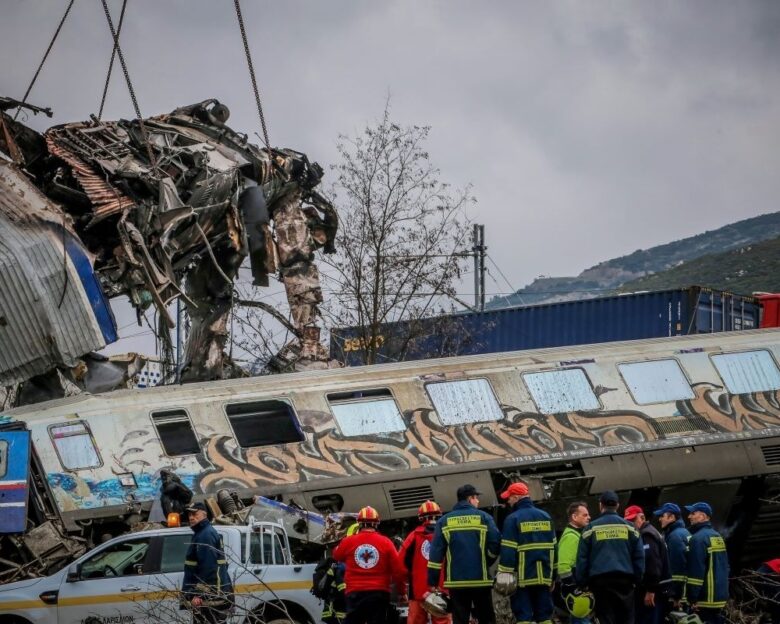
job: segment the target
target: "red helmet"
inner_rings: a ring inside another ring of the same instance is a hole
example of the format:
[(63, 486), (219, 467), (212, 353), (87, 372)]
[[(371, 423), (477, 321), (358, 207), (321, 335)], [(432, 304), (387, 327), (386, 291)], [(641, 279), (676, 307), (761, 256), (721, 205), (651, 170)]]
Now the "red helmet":
[(440, 506), (436, 502), (429, 500), (427, 500), (419, 507), (418, 512), (418, 518), (421, 519), (428, 518), (437, 517), (442, 515), (442, 511)]
[(379, 514), (372, 506), (367, 506), (358, 511), (357, 522), (363, 524), (378, 524), (380, 520)]

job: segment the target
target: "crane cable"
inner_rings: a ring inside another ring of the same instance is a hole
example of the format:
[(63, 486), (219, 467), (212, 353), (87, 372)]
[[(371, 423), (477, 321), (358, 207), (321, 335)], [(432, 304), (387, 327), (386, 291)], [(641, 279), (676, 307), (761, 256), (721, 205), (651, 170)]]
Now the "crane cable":
[(271, 149), (269, 138), (257, 83), (245, 28), (240, 6), (240, 0), (234, 0), (234, 4), (239, 26), (252, 85), (263, 134), (263, 138), (270, 155)]
[[(107, 74), (97, 117), (98, 121), (102, 119), (103, 112), (112, 73), (114, 61), (116, 56), (118, 42), (116, 43), (113, 46)], [(123, 24), (127, 4), (127, 0), (123, 0), (118, 24), (116, 34), (117, 42), (120, 36)]]
[(119, 42), (117, 30), (115, 30), (107, 4), (107, 0), (102, 0), (102, 4), (114, 44), (114, 48), (119, 59), (134, 109), (150, 163), (154, 172), (157, 170), (157, 163), (148, 136), (135, 93), (130, 78), (129, 74)]
[(37, 69), (30, 83), (14, 116), (14, 120), (15, 122), (23, 107), (26, 103), (29, 95), (48, 57), (70, 11), (74, 3), (74, 0), (70, 0), (65, 12), (56, 30)]

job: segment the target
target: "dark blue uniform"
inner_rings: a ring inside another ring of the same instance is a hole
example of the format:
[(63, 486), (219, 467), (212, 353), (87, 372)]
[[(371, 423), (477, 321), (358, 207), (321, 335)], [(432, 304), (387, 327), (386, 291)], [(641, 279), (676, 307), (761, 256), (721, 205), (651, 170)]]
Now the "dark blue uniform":
[(208, 520), (204, 519), (193, 527), (194, 535), (186, 554), (182, 590), (183, 596), (189, 601), (196, 597), (200, 597), (204, 604), (193, 611), (194, 621), (216, 622), (225, 621), (232, 602), (233, 587), (229, 576), (221, 537)]
[(686, 598), (691, 605), (697, 605), (701, 619), (706, 623), (718, 623), (722, 621), (720, 613), (726, 605), (728, 598), (729, 563), (724, 538), (712, 528), (711, 522), (707, 521), (690, 526), (691, 538), (689, 544), (686, 590)]
[(428, 586), (437, 587), (443, 565), (445, 570), (444, 587), (450, 590), (454, 624), (467, 624), (472, 612), (480, 624), (492, 624), (494, 617), (492, 602), (492, 582), (487, 569), (499, 554), (501, 536), (492, 517), (464, 500), (457, 503), (451, 512), (447, 513), (437, 522), (429, 554), (428, 569)]
[(550, 624), (553, 610), (552, 596), (550, 591), (554, 566), (555, 534), (551, 517), (544, 511), (536, 508), (529, 497), (523, 497), (515, 504), (512, 513), (505, 519), (502, 535), (499, 571), (517, 574), (518, 589), (511, 599), (511, 605), (517, 624), (536, 622), (540, 624)]
[(635, 587), (642, 579), (644, 572), (644, 553), (642, 541), (637, 530), (614, 511), (605, 511), (600, 517), (590, 523), (583, 532), (578, 549), (575, 577), (578, 585), (589, 588), (593, 592), (596, 604), (595, 613), (601, 624), (632, 624), (634, 620)]
[(670, 598), (675, 601), (683, 599), (687, 575), (688, 555), (689, 540), (691, 536), (682, 519), (678, 519), (673, 523), (666, 526), (664, 530), (664, 536), (668, 551), (671, 576), (670, 593)]

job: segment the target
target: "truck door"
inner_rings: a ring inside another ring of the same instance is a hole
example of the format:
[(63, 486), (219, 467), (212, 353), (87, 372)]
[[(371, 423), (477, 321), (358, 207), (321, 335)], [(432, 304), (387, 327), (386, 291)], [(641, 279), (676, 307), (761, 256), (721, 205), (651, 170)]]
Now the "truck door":
[(0, 430), (0, 533), (20, 533), (25, 531), (26, 526), (28, 491), (28, 483), (30, 460), (30, 431), (4, 431)]
[(104, 547), (95, 550), (77, 564), (69, 568), (67, 577), (60, 587), (58, 599), (58, 624), (88, 624), (93, 621), (103, 624), (145, 624), (158, 621), (172, 621), (171, 617), (163, 618), (155, 601), (161, 592), (154, 586), (157, 575), (145, 573), (150, 547), (150, 537), (129, 537), (126, 539), (111, 542)]

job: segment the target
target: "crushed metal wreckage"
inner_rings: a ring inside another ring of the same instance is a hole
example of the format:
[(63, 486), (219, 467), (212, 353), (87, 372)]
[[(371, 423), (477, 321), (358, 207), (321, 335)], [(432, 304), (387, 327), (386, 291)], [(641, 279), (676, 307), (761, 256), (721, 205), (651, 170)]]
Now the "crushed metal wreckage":
[[(302, 153), (287, 149), (260, 149), (226, 125), (229, 109), (212, 99), (143, 120), (89, 121), (54, 126), (41, 135), (3, 113), (22, 103), (0, 97), (0, 172), (0, 220), (16, 229), (0, 229), (0, 249), (13, 248), (14, 267), (25, 263), (32, 272), (25, 276), (0, 261), (0, 279), (15, 278), (13, 289), (0, 293), (0, 316), (16, 327), (15, 361), (0, 355), (0, 384), (7, 384), (75, 365), (75, 359), (116, 339), (116, 325), (104, 299), (126, 294), (140, 315), (147, 307), (155, 305), (165, 339), (174, 323), (166, 308), (178, 296), (184, 301), (191, 325), (183, 358), (182, 381), (206, 380), (241, 375), (225, 353), (228, 320), (239, 266), (248, 255), (255, 285), (267, 286), (271, 275), (278, 275), (285, 287), (291, 313), (291, 322), (267, 305), (263, 308), (290, 329), (295, 337), (272, 362), (277, 369), (325, 368), (332, 365), (320, 338), (318, 306), (323, 298), (314, 253), (319, 249), (332, 254), (338, 221), (335, 209), (316, 189), (324, 172)], [(18, 327), (33, 316), (17, 307), (15, 302), (36, 297), (44, 303), (36, 313), (64, 324), (61, 330), (50, 323), (18, 333)], [(20, 228), (45, 240), (46, 253), (37, 266), (29, 261), (39, 250), (14, 248)], [(10, 325), (0, 325), (0, 343), (11, 341)], [(22, 292), (36, 281), (36, 292)], [(24, 105), (35, 113), (50, 111)]]

